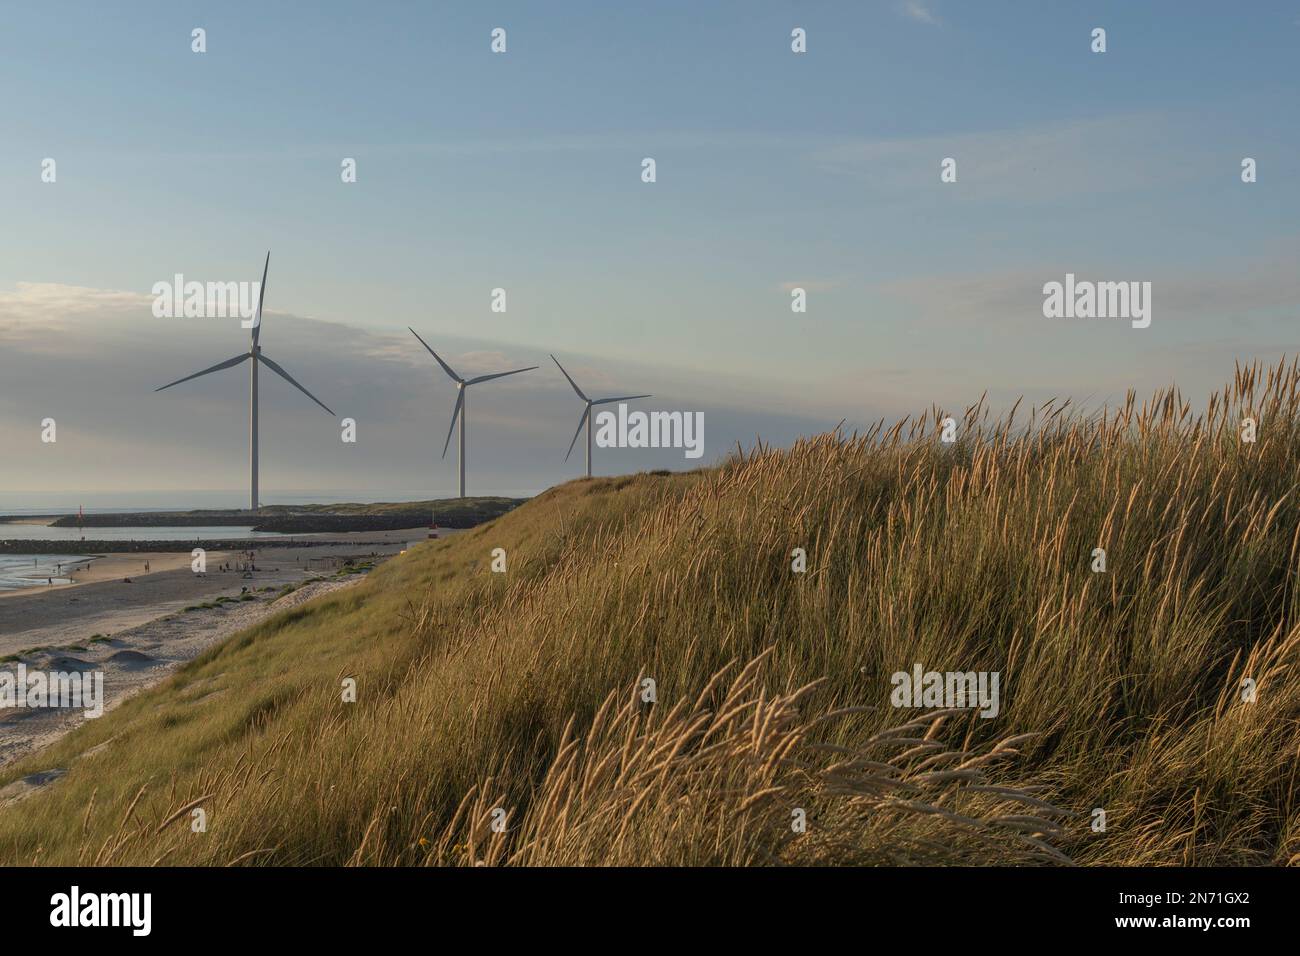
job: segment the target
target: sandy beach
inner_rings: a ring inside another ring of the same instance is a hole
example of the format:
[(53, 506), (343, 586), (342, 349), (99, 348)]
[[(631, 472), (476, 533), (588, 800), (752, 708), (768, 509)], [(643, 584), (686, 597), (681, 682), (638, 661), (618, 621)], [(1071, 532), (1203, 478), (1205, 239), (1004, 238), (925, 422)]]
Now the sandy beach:
[[(0, 592), (0, 658), (28, 649), (83, 644), (96, 635), (109, 635), (191, 606), (261, 588), (297, 584), (309, 577), (332, 573), (348, 561), (398, 554), (409, 542), (426, 539), (427, 528), (396, 531), (294, 536), (296, 540), (320, 542), (309, 547), (255, 549), (252, 553), (253, 572), (221, 571), (222, 566), (247, 560), (242, 553), (209, 552), (206, 575), (193, 573), (189, 553), (114, 553), (95, 558), (87, 571), (74, 572), (72, 584)], [(143, 572), (147, 561), (151, 571)]]
[[(28, 672), (103, 672), (103, 708), (105, 713), (132, 695), (160, 681), (182, 663), (196, 657), (211, 646), (277, 612), (361, 581), (362, 574), (340, 579), (328, 579), (306, 585), (280, 598), (266, 593), (253, 600), (229, 602), (217, 607), (166, 615), (117, 633), (113, 638), (68, 648), (33, 651), (21, 657)], [(40, 749), (89, 718), (80, 709), (24, 708), (0, 711), (0, 767)], [(63, 767), (26, 777), (0, 790), (0, 806), (19, 800), (61, 777)], [(0, 669), (13, 669), (17, 662), (0, 663)]]
[[(90, 556), (65, 565), (62, 570), (63, 575), (72, 583), (56, 583), (52, 585), (36, 585), (31, 587), (0, 590), (0, 600), (22, 595), (38, 593), (47, 593), (52, 590), (109, 580), (121, 580), (128, 577), (137, 577), (148, 573), (190, 568), (191, 557), (183, 552), (145, 552), (141, 553), (118, 553)], [(215, 562), (229, 560), (229, 552), (208, 555)]]
[[(20, 661), (30, 671), (103, 671), (106, 710), (158, 680), (216, 643), (278, 611), (359, 581), (363, 575), (333, 577), (349, 561), (382, 560), (427, 537), (427, 528), (401, 531), (319, 535), (319, 545), (302, 548), (265, 548), (252, 552), (253, 571), (219, 571), (221, 565), (247, 559), (244, 554), (208, 554), (208, 573), (199, 576), (192, 571), (188, 553), (114, 554), (93, 560), (89, 571), (77, 573), (74, 584), (13, 591), (0, 598), (0, 669), (13, 669)], [(0, 712), (0, 766), (41, 748), (86, 718), (77, 710), (23, 709)], [(15, 799), (48, 781), (19, 781), (12, 793), (0, 793), (0, 803)], [(289, 583), (298, 589), (279, 597), (278, 590)], [(151, 572), (142, 573), (147, 560)]]

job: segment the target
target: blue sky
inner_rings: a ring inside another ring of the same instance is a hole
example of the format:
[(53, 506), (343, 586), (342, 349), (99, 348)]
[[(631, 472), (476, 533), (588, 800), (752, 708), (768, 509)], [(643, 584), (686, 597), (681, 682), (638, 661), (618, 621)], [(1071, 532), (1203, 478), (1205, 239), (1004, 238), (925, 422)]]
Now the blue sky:
[[(1195, 395), (1230, 376), (1233, 360), (1294, 352), (1298, 269), (1300, 3), (883, 3), (252, 3), (12, 4), (1, 33), (0, 296), (0, 378), (23, 384), (0, 395), (0, 440), (21, 449), (9, 488), (83, 488), (73, 446), (36, 458), (30, 422), (55, 395), (88, 412), (134, 362), (167, 381), (240, 350), (242, 333), (153, 318), (136, 304), (89, 295), (83, 309), (69, 289), (145, 295), (160, 278), (254, 279), (269, 247), (267, 349), (335, 407), (369, 409), (392, 433), (371, 452), (396, 463), (387, 488), (445, 486), (455, 470), (424, 445), (405, 458), (411, 427), (443, 435), (453, 392), (396, 344), (408, 324), (473, 366), (475, 353), (529, 365), (551, 351), (674, 406), (713, 411), (712, 453), (760, 434), (780, 443), (812, 431), (990, 395), (998, 403), (1063, 393), (1098, 403), (1175, 380)], [(231, 380), (196, 393), (222, 424), (196, 435), (173, 393), (81, 425), (131, 460), (95, 486), (241, 488), (241, 378)], [(555, 410), (531, 422), (508, 399), (486, 398), (479, 491), (540, 488), (573, 472), (560, 462), (539, 463), (522, 485), (511, 449), (536, 432), (567, 446), (571, 417), (557, 373), (541, 383)], [(1154, 282), (1153, 326), (1044, 320), (1041, 285), (1064, 274)], [(304, 445), (268, 486), (366, 489), (365, 476)], [(427, 412), (375, 406), (367, 387), (395, 374), (409, 365)], [(354, 352), (332, 355), (309, 322), (329, 323)], [(206, 484), (171, 460), (179, 441), (212, 479)], [(138, 355), (109, 330), (119, 321), (144, 332)], [(604, 471), (664, 465), (620, 451)], [(307, 321), (295, 340), (273, 326), (276, 311)], [(788, 286), (809, 289), (809, 313), (790, 313)], [(287, 429), (311, 409), (282, 396)], [(1240, 183), (1241, 157), (1258, 160), (1259, 183)], [(957, 158), (958, 183), (939, 183), (939, 161)], [(790, 53), (790, 29), (807, 29), (808, 53)], [(509, 312), (489, 312), (492, 288), (507, 288)], [(508, 53), (489, 52), (489, 31), (507, 29)], [(358, 183), (340, 183), (341, 158), (357, 159)], [(57, 159), (58, 183), (40, 182), (41, 158)], [(206, 28), (208, 53), (191, 53), (190, 30)], [(1108, 52), (1091, 53), (1089, 32), (1106, 28)], [(639, 181), (644, 156), (656, 158), (658, 182)], [(133, 425), (144, 407), (162, 417), (143, 433)], [(69, 337), (111, 341), (83, 356)]]

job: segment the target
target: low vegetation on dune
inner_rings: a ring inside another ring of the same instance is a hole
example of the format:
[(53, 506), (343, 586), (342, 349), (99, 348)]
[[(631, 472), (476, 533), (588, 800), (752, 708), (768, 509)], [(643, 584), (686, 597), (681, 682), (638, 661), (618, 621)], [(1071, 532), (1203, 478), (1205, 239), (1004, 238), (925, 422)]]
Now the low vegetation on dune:
[[(1288, 864), (1300, 858), (1300, 620), (1295, 583), (1300, 531), (1300, 370), (1246, 368), (1201, 410), (1171, 391), (1085, 415), (1058, 401), (995, 422), (980, 404), (956, 415), (955, 442), (943, 442), (942, 410), (861, 435), (824, 434), (783, 451), (760, 447), (697, 473), (572, 481), (477, 529), (419, 546), (336, 594), (288, 609), (194, 661), (173, 678), (0, 774), (0, 785), (47, 770), (67, 769), (54, 783), (0, 811), (0, 860), (17, 863), (541, 865), (598, 864)], [(923, 670), (999, 674), (998, 712), (895, 706), (895, 674)]]

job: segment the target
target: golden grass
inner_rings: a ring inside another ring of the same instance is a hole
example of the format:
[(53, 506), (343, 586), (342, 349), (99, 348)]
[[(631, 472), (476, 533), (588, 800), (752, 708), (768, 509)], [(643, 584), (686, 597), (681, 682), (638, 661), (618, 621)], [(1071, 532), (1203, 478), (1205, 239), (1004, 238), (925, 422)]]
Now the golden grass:
[[(1242, 368), (1198, 416), (1175, 390), (1086, 416), (1060, 401), (994, 423), (981, 403), (960, 414), (957, 444), (938, 442), (939, 410), (858, 436), (822, 435), (784, 451), (759, 447), (709, 471), (569, 482), (494, 522), (387, 562), (356, 588), (292, 609), (225, 643), (168, 681), (0, 775), (0, 785), (39, 769), (68, 768), (46, 791), (0, 811), (0, 860), (20, 863), (684, 865), (836, 864), (1287, 864), (1299, 858), (1300, 640), (1295, 571), (1300, 535), (1300, 368)], [(970, 712), (892, 708), (890, 675), (920, 662), (927, 670), (1000, 672), (1001, 714), (987, 721)], [(1248, 414), (1259, 421), (1258, 441), (1242, 443), (1239, 424)], [(506, 548), (509, 573), (490, 572), (490, 551)], [(806, 548), (808, 572), (791, 573), (791, 551)], [(357, 679), (359, 701), (341, 702), (343, 678)], [(207, 832), (190, 831), (191, 809), (206, 810)], [(1093, 808), (1106, 809), (1106, 832), (1090, 830)], [(1106, 573), (1090, 570), (1095, 547), (1106, 549)], [(642, 702), (643, 679), (654, 679), (658, 703)], [(1254, 680), (1258, 698), (1242, 700), (1242, 679)], [(791, 829), (796, 810), (806, 813), (806, 833)]]

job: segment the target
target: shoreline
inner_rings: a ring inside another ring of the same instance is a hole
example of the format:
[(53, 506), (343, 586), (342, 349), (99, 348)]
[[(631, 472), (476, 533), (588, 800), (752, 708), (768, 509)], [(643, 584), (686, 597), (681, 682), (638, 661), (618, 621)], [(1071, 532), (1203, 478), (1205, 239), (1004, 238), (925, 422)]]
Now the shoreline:
[(427, 528), (380, 532), (359, 532), (365, 539), (350, 539), (347, 533), (311, 533), (253, 538), (146, 540), (124, 539), (114, 540), (4, 539), (0, 536), (0, 554), (57, 554), (75, 552), (91, 557), (112, 554), (139, 554), (154, 553), (189, 554), (195, 547), (210, 552), (232, 552), (258, 550), (263, 548), (282, 549), (305, 548), (332, 543), (343, 546), (379, 545), (388, 543), (393, 533), (427, 535)]
[[(0, 602), (14, 597), (57, 592), (98, 582), (138, 577), (190, 566), (191, 560), (187, 554), (176, 552), (141, 552), (133, 553), (84, 554), (72, 562), (73, 569), (64, 573), (69, 583), (37, 584), (27, 587), (0, 590)], [(229, 559), (230, 552), (214, 552), (208, 557), (221, 563)], [(145, 570), (146, 561), (150, 569)], [(77, 570), (84, 565), (84, 570)]]
[[(59, 581), (52, 584), (37, 582), (22, 588), (0, 588), (0, 602), (16, 596), (50, 593), (107, 580), (137, 579), (151, 573), (190, 567), (194, 548), (205, 550), (209, 568), (215, 570), (227, 562), (236, 563), (245, 552), (257, 555), (264, 550), (289, 552), (273, 560), (313, 561), (318, 559), (320, 549), (353, 549), (357, 552), (389, 553), (395, 545), (427, 540), (428, 528), (420, 527), (381, 532), (337, 533), (310, 533), (253, 539), (172, 541), (156, 540), (66, 541), (46, 539), (0, 540), (0, 554), (45, 555), (66, 555), (71, 558)], [(453, 529), (443, 528), (441, 534), (452, 533)]]
[[(325, 535), (296, 556), (282, 550), (254, 556), (255, 571), (218, 571), (219, 566), (243, 557), (239, 552), (209, 554), (209, 572), (199, 576), (191, 571), (189, 554), (161, 553), (149, 556), (150, 572), (133, 574), (129, 585), (117, 573), (124, 568), (142, 569), (145, 554), (105, 556), (96, 572), (71, 585), (25, 589), (0, 596), (0, 671), (12, 671), (20, 662), (30, 671), (102, 670), (104, 677), (104, 712), (158, 682), (207, 649), (279, 612), (360, 582), (378, 564), (427, 539), (427, 528), (388, 533), (378, 542), (373, 534), (360, 534), (355, 541), (338, 541), (339, 535)], [(79, 709), (0, 709), (0, 768), (36, 753), (87, 719)], [(0, 807), (21, 799), (54, 782), (67, 768), (46, 768), (0, 789)]]
[[(298, 548), (254, 548), (248, 571), (239, 566), (245, 559), (240, 550), (209, 552), (206, 574), (192, 572), (189, 553), (146, 552), (101, 556), (92, 561), (90, 571), (77, 574), (73, 583), (6, 590), (0, 597), (0, 659), (27, 649), (81, 644), (97, 635), (111, 635), (168, 614), (269, 587), (277, 589), (325, 574), (390, 557), (405, 549), (408, 543), (426, 540), (427, 528), (382, 534), (324, 535), (322, 540), (306, 540)], [(150, 573), (142, 573), (145, 559), (150, 561)]]
[[(11, 669), (21, 662), (29, 671), (97, 671), (103, 674), (103, 710), (105, 714), (136, 694), (158, 683), (211, 647), (281, 611), (358, 583), (366, 575), (358, 574), (346, 578), (321, 579), (304, 583), (289, 593), (256, 596), (248, 600), (231, 601), (200, 610), (166, 614), (113, 635), (86, 644), (32, 650), (17, 660), (0, 661), (0, 670)], [(84, 711), (72, 708), (0, 709), (0, 768), (39, 752), (88, 719)], [(68, 768), (49, 767), (21, 778), (0, 789), (0, 807), (15, 803), (55, 782)]]

